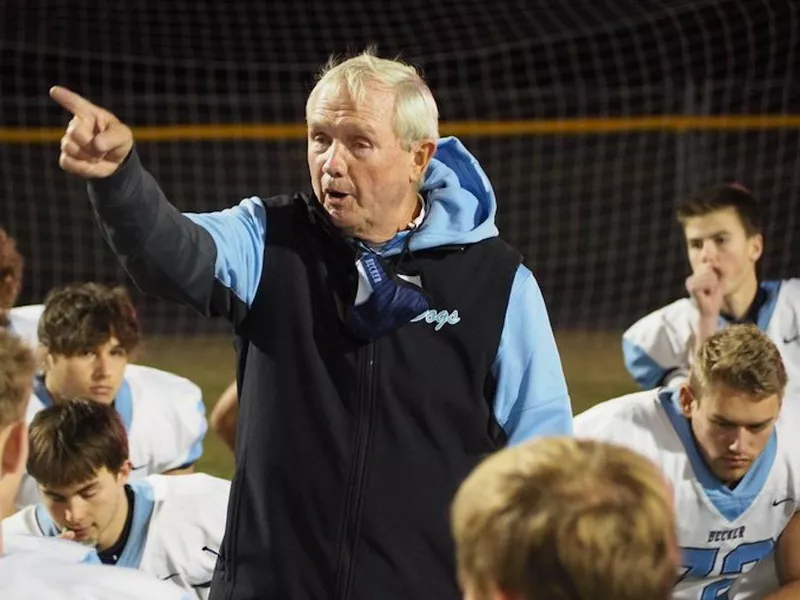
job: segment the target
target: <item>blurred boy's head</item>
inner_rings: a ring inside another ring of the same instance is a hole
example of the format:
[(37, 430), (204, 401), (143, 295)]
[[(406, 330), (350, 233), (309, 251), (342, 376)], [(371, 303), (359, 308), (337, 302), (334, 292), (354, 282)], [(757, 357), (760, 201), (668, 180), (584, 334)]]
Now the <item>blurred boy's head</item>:
[(452, 527), (456, 544), (458, 575), (467, 600), (667, 600), (675, 580), (678, 558), (672, 497), (667, 484), (656, 466), (642, 456), (624, 448), (600, 442), (556, 437), (541, 439), (499, 451), (480, 464), (459, 488), (452, 507)]
[[(0, 482), (7, 477), (19, 476), (24, 472), (26, 459), (28, 454), (28, 439), (25, 418), (26, 409), (31, 393), (32, 380), (36, 369), (33, 353), (24, 342), (5, 329), (0, 328)], [(0, 494), (8, 493), (5, 486), (0, 486)], [(10, 498), (0, 497), (0, 503), (9, 502)], [(0, 535), (0, 555), (3, 550), (2, 535)]]
[(16, 246), (15, 240), (8, 235), (6, 231), (0, 228), (0, 326), (6, 325), (8, 311), (14, 306), (21, 291), (24, 261)]

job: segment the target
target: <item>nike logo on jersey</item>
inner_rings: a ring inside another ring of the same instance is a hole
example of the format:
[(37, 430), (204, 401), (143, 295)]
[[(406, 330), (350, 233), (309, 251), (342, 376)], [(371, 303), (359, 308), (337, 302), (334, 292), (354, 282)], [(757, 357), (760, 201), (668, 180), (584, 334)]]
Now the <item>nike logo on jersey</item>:
[(136, 466), (132, 466), (132, 471), (136, 471), (138, 470), (145, 469), (147, 466), (147, 464), (143, 464), (145, 465)]
[(792, 337), (784, 337), (783, 340), (784, 344), (789, 344), (796, 341), (800, 340), (800, 333), (796, 334)]
[(774, 500), (773, 502), (773, 506), (775, 507), (788, 502), (794, 502), (794, 498), (786, 498), (782, 500)]

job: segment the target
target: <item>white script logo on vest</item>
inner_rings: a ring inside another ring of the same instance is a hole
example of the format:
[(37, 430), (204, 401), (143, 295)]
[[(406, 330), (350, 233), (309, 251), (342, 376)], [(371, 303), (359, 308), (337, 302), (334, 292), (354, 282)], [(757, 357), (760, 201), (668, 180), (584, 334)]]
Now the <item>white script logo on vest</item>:
[(416, 322), (424, 321), (429, 324), (436, 323), (435, 331), (438, 331), (446, 324), (454, 325), (460, 322), (460, 318), (457, 310), (455, 310), (451, 313), (445, 310), (430, 309), (411, 319), (411, 323)]

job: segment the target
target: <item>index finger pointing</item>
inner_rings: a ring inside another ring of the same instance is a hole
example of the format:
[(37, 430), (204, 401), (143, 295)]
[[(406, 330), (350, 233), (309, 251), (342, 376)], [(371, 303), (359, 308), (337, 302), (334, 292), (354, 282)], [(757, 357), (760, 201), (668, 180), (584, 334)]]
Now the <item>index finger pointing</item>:
[(74, 115), (89, 115), (96, 113), (97, 107), (86, 99), (78, 94), (64, 87), (58, 86), (52, 86), (49, 91), (49, 95), (55, 102)]

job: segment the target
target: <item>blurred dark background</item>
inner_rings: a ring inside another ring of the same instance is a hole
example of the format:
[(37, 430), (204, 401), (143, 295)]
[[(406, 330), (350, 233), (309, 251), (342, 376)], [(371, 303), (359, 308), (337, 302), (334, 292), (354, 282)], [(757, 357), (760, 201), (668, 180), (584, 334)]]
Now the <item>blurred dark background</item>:
[[(0, 6), (0, 223), (16, 236), (28, 262), (22, 302), (39, 302), (51, 286), (77, 280), (126, 281), (93, 224), (83, 183), (57, 169), (58, 141), (36, 141), (30, 129), (64, 127), (69, 118), (46, 97), (51, 84), (66, 85), (109, 109), (133, 126), (302, 123), (305, 98), (320, 67), (332, 53), (355, 52), (374, 42), (382, 56), (399, 56), (421, 67), (439, 103), (442, 122), (603, 118), (619, 127), (614, 133), (593, 130), (502, 136), (467, 135), (461, 138), (487, 170), (498, 194), (500, 234), (522, 251), (540, 283), (557, 329), (618, 329), (682, 294), (687, 270), (680, 232), (672, 216), (676, 202), (701, 186), (736, 178), (763, 198), (767, 222), (767, 246), (761, 269), (766, 277), (789, 277), (796, 273), (800, 147), (800, 95), (798, 86), (800, 6), (791, 0), (619, 0), (419, 1), (389, 4), (355, 0), (274, 2), (140, 1), (133, 3), (5, 0)], [(217, 210), (252, 195), (269, 195), (308, 187), (303, 138), (143, 142), (138, 147), (144, 161), (177, 206), (186, 211)], [(137, 295), (137, 301), (150, 333), (182, 335), (225, 330), (222, 324), (203, 321), (191, 311)], [(700, 119), (696, 127), (642, 129), (637, 117), (674, 115), (709, 117), (732, 115), (729, 129), (719, 130), (712, 119)], [(741, 126), (740, 115), (798, 115), (783, 127)]]

